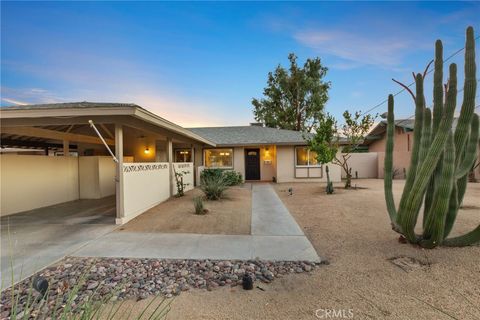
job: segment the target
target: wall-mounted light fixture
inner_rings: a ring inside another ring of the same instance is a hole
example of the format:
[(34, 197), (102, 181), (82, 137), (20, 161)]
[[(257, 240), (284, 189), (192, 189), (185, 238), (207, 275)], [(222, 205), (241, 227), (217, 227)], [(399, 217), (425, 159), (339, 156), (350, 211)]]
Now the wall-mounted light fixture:
[(150, 154), (150, 150), (147, 146), (144, 151), (145, 154)]

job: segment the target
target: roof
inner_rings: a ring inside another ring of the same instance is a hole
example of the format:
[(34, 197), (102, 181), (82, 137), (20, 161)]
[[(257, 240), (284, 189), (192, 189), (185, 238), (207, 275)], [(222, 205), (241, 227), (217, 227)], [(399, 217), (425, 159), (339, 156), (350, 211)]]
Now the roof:
[[(374, 141), (382, 138), (386, 131), (387, 125), (387, 120), (382, 120), (369, 132), (364, 141), (364, 145), (369, 145)], [(395, 120), (395, 126), (404, 129), (406, 132), (414, 130), (415, 120), (414, 118), (409, 118), (407, 119), (401, 119)], [(458, 118), (454, 118), (452, 126), (452, 130), (456, 129)]]
[(189, 130), (200, 136), (213, 142), (218, 146), (237, 146), (260, 145), (276, 144), (277, 145), (307, 145), (302, 132), (290, 130), (280, 129), (252, 125), (250, 126), (213, 127), (189, 128)]
[(193, 132), (163, 118), (135, 104), (127, 103), (107, 103), (85, 102), (58, 103), (50, 104), (38, 104), (4, 107), (0, 107), (0, 120), (5, 121), (19, 119), (48, 118), (65, 119), (79, 117), (88, 117), (101, 116), (105, 117), (122, 116), (130, 116), (137, 119), (155, 126), (202, 143), (214, 146), (215, 144), (205, 138), (198, 135)]

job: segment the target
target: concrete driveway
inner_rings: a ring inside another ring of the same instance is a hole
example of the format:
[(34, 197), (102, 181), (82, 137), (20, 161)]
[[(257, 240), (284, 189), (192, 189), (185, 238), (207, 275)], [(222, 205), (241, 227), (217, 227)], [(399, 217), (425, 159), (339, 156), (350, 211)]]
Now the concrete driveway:
[(1, 269), (0, 280), (1, 288), (5, 288), (18, 281), (53, 263), (80, 248), (89, 242), (102, 236), (112, 231), (117, 227), (114, 220), (115, 214), (115, 196), (96, 200), (79, 200), (33, 210), (1, 218)]

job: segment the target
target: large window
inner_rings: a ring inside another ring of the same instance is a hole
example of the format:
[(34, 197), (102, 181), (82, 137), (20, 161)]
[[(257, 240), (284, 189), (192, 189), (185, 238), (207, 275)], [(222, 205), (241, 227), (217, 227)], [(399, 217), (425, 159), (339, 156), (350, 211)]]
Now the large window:
[(175, 162), (192, 162), (192, 153), (191, 149), (175, 149)]
[(313, 151), (311, 151), (306, 147), (296, 147), (295, 150), (296, 167), (316, 167), (320, 166), (316, 158), (317, 154)]
[(206, 167), (219, 168), (233, 168), (233, 149), (229, 148), (224, 148), (220, 149), (204, 149), (204, 164)]

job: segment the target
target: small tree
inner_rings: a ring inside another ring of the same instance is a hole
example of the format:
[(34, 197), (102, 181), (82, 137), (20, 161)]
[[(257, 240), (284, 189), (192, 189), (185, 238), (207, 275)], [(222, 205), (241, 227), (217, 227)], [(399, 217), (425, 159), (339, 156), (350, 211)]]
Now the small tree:
[(302, 69), (297, 64), (297, 57), (292, 52), (288, 57), (291, 66), (288, 70), (279, 65), (274, 72), (269, 72), (268, 76), (267, 85), (264, 89), (264, 97), (260, 99), (252, 99), (252, 103), (254, 107), (254, 111), (255, 120), (263, 123), (268, 127), (293, 130), (306, 132), (310, 132), (317, 124), (318, 120), (322, 117), (325, 105), (328, 100), (328, 91), (330, 87), (330, 83), (323, 80), (328, 70), (326, 67), (322, 66), (320, 58), (311, 59), (307, 59)]
[(318, 125), (314, 128), (315, 132), (313, 136), (307, 139), (310, 150), (317, 152), (317, 159), (320, 163), (325, 164), (331, 162), (341, 167), (345, 173), (346, 177), (345, 188), (350, 188), (352, 176), (351, 169), (348, 162), (351, 156), (351, 153), (356, 151), (373, 124), (376, 117), (368, 114), (364, 115), (359, 111), (352, 114), (348, 111), (343, 112), (344, 123), (338, 130), (337, 122), (333, 116), (328, 114), (318, 120)]

